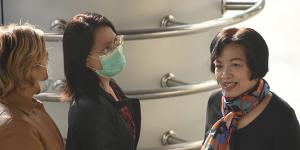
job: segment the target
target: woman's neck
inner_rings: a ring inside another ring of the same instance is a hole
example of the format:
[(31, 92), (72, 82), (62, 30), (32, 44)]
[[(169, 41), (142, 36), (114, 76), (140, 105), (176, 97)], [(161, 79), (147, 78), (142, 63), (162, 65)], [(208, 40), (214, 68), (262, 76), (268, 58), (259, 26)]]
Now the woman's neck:
[(110, 88), (111, 90), (110, 83), (110, 79), (108, 78), (100, 78), (100, 86), (107, 92), (109, 92)]
[(110, 83), (110, 79), (108, 78), (100, 78), (100, 85), (104, 90), (104, 91), (108, 93), (113, 97), (115, 101), (119, 101), (119, 100), (116, 95), (112, 88), (111, 89)]
[(36, 88), (33, 85), (32, 87), (28, 88), (30, 87), (19, 89), (21, 88), (17, 88), (15, 91), (11, 91), (10, 94), (9, 94), (2, 98), (5, 99), (17, 99), (22, 98), (20, 99), (31, 101), (34, 94), (38, 93), (37, 92)]

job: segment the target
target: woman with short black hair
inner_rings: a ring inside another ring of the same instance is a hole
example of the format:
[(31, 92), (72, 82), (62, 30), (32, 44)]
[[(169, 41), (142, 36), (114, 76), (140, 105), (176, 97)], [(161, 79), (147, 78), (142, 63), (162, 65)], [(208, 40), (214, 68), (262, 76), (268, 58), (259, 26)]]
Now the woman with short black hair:
[(298, 120), (292, 107), (287, 104), (284, 100), (271, 91), (268, 82), (264, 78), (268, 70), (268, 63), (269, 53), (267, 44), (261, 35), (251, 28), (229, 28), (218, 33), (213, 40), (210, 47), (211, 61), (211, 71), (213, 72), (221, 90), (211, 95), (208, 102), (206, 127), (205, 132), (205, 139), (202, 146), (202, 150), (280, 150), (287, 149), (292, 150), (300, 149), (300, 129)]

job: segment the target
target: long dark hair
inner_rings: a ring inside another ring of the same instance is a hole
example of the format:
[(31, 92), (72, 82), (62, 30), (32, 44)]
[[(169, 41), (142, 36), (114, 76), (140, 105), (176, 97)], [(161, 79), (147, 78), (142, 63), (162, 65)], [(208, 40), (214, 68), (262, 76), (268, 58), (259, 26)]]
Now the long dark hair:
[(103, 27), (110, 27), (116, 34), (116, 31), (112, 23), (108, 19), (101, 15), (94, 13), (89, 12), (87, 13), (81, 13), (71, 18), (66, 27), (63, 38), (63, 46), (64, 64), (64, 68), (66, 80), (66, 86), (63, 93), (64, 100), (77, 100), (80, 96), (84, 95), (89, 97), (93, 97), (99, 93), (104, 92), (99, 83), (99, 78), (97, 74), (92, 70), (86, 66), (86, 60), (94, 44), (95, 38), (95, 32), (98, 28)]

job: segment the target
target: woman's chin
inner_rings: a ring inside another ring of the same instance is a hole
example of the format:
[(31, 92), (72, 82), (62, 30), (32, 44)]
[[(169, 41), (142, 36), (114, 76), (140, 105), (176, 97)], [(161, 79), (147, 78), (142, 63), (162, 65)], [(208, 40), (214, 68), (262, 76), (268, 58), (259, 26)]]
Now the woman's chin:
[(222, 91), (223, 96), (232, 98), (235, 97), (240, 96), (238, 94), (233, 91), (223, 90)]
[(41, 89), (39, 85), (37, 84), (35, 84), (32, 88), (32, 90), (35, 95), (40, 93), (41, 91)]

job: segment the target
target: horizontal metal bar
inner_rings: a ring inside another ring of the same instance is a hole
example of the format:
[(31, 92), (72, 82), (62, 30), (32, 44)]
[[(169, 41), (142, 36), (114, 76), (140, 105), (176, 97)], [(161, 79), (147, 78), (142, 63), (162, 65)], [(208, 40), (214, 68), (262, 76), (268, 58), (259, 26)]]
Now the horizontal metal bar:
[(164, 133), (163, 134), (161, 139), (161, 143), (164, 145), (167, 145), (178, 144), (187, 142), (187, 140), (182, 139), (176, 136), (176, 134), (173, 130), (169, 130)]
[(238, 2), (225, 2), (224, 8), (225, 12), (227, 10), (246, 10), (252, 7), (255, 3), (256, 2), (247, 2), (242, 1)]
[(184, 85), (188, 85), (188, 83), (181, 81), (176, 79), (176, 76), (172, 73), (168, 73), (164, 75), (161, 79), (161, 87), (164, 88), (172, 87), (177, 86)]
[(170, 130), (167, 131), (162, 134), (162, 136), (161, 141), (163, 145), (167, 145), (166, 146), (153, 148), (148, 148), (138, 149), (141, 150), (199, 150), (201, 148), (202, 142), (202, 141), (191, 142), (187, 142), (186, 140), (176, 137), (176, 133), (174, 131)]
[(168, 140), (168, 145), (177, 144), (188, 142), (186, 140), (176, 137), (170, 137)]
[[(186, 95), (190, 94), (197, 93), (218, 89), (219, 87), (216, 81), (215, 80), (211, 80), (209, 81), (203, 82), (196, 84), (192, 84), (179, 86), (166, 88), (156, 89), (145, 90), (131, 91), (125, 91), (125, 93), (128, 97), (133, 98), (137, 98), (141, 100), (154, 99), (172, 97)], [(41, 93), (37, 95), (34, 96), (37, 98), (42, 101), (51, 102), (56, 102), (60, 101), (60, 94), (58, 93)]]
[(174, 16), (172, 15), (168, 15), (164, 17), (161, 22), (160, 26), (163, 27), (173, 26), (180, 25), (185, 25), (188, 23), (181, 22), (176, 20)]
[(151, 148), (147, 148), (137, 149), (140, 150), (199, 150), (201, 148), (202, 142), (203, 141), (197, 141), (195, 142), (188, 142), (177, 144), (170, 145), (159, 147)]
[(212, 81), (201, 82), (203, 83), (185, 85), (173, 87), (159, 89), (147, 90), (131, 91), (125, 92), (128, 97), (137, 98), (145, 100), (150, 99), (164, 98), (171, 97), (186, 95), (208, 91), (220, 88), (215, 80), (210, 80)]
[(34, 98), (36, 98), (40, 101), (47, 102), (61, 102), (61, 97), (60, 93), (40, 93), (36, 95), (34, 95)]
[(53, 42), (62, 41), (63, 37), (63, 35), (58, 33), (45, 33), (45, 36), (44, 36), (46, 40), (46, 41)]
[(171, 79), (167, 82), (167, 86), (170, 87), (178, 86), (183, 85), (187, 85), (188, 83), (175, 79)]
[[(229, 26), (243, 21), (246, 20), (260, 12), (264, 7), (265, 3), (265, 0), (258, 0), (260, 1), (256, 2), (254, 6), (244, 11), (240, 14), (234, 16), (228, 17), (224, 17), (207, 21), (199, 23), (193, 24), (182, 25), (174, 26), (163, 28), (156, 28), (142, 29), (126, 30), (118, 31), (118, 34), (123, 34), (125, 40), (134, 40), (151, 39), (158, 38), (171, 37), (175, 36), (193, 34), (203, 32), (213, 28)], [(63, 35), (57, 34), (51, 34), (45, 33), (45, 37), (47, 41), (61, 41)]]

